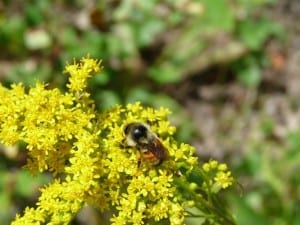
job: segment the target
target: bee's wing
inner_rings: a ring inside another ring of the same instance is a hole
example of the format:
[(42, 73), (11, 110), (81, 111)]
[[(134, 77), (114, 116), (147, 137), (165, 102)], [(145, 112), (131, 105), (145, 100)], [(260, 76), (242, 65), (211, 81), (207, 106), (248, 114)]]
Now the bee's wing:
[(168, 153), (167, 149), (166, 149), (158, 138), (155, 138), (149, 142), (148, 146), (148, 150), (154, 154), (156, 158), (160, 159), (158, 160), (163, 160), (167, 158), (168, 154)]

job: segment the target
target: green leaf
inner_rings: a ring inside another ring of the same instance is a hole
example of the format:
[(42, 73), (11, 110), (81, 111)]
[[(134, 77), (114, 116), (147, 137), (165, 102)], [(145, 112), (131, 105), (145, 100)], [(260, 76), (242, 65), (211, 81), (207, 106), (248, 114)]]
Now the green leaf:
[(280, 37), (283, 35), (283, 31), (281, 27), (277, 24), (274, 23), (274, 22), (267, 19), (261, 19), (255, 20), (248, 18), (247, 18), (239, 24), (237, 29), (238, 31), (238, 36), (246, 45), (249, 49), (257, 51), (261, 49), (266, 40), (273, 35)]
[(237, 77), (240, 82), (249, 87), (254, 87), (258, 86), (261, 81), (261, 69), (260, 67), (254, 58), (250, 57), (248, 57), (238, 66), (237, 73)]
[(108, 84), (108, 83), (110, 79), (109, 73), (107, 71), (103, 70), (102, 69), (101, 73), (97, 74), (91, 78), (90, 83), (90, 85), (95, 87), (96, 86)]
[(37, 80), (41, 80), (46, 81), (50, 78), (51, 74), (51, 68), (47, 62), (43, 64), (39, 65), (36, 66), (38, 67), (27, 66), (34, 62), (29, 61), (21, 63), (22, 64), (16, 64), (9, 72), (7, 77), (7, 81), (10, 82), (16, 83), (21, 82), (29, 86), (34, 86)]
[(42, 12), (39, 8), (37, 4), (26, 4), (25, 7), (26, 5), (25, 12), (27, 21), (28, 19), (29, 24), (35, 26), (43, 22), (43, 16)]
[(144, 103), (142, 104), (151, 104), (152, 98), (153, 98), (153, 94), (148, 90), (144, 87), (138, 86), (140, 87), (134, 87), (129, 90), (125, 100), (126, 103), (131, 103), (139, 101)]
[(100, 109), (105, 110), (113, 107), (121, 102), (120, 98), (116, 92), (115, 91), (107, 90), (101, 90), (96, 93), (95, 99)]
[(288, 165), (292, 167), (293, 163), (294, 162), (297, 166), (300, 159), (300, 150), (299, 152), (300, 146), (300, 131), (293, 131), (289, 133), (288, 133), (286, 138), (287, 144), (287, 150), (285, 155)]
[(136, 34), (136, 40), (139, 46), (145, 46), (153, 42), (155, 36), (159, 33), (165, 29), (165, 22), (161, 20), (155, 19), (150, 19), (150, 18), (147, 20), (136, 29), (137, 33)]
[(272, 134), (275, 126), (274, 121), (273, 122), (272, 118), (268, 117), (264, 118), (263, 118), (261, 125), (261, 128), (263, 132), (266, 136), (268, 136)]
[[(10, 197), (7, 192), (2, 192), (1, 190), (0, 195), (0, 216), (2, 211), (3, 213), (3, 211), (8, 209), (10, 205), (11, 201), (10, 203), (10, 198), (8, 197)], [(0, 217), (1, 219), (1, 215)]]
[(1, 50), (2, 52), (6, 52), (6, 54), (10, 54), (12, 53), (18, 55), (22, 55), (23, 51), (21, 50), (25, 50), (24, 45), (23, 39), (25, 30), (26, 28), (26, 24), (23, 18), (22, 17), (14, 16), (16, 17), (11, 16), (10, 18), (6, 18), (0, 19), (0, 36)]
[(246, 171), (249, 175), (254, 176), (257, 172), (258, 171), (262, 169), (262, 155), (257, 153), (264, 150), (261, 150), (261, 146), (258, 145), (260, 144), (252, 144), (254, 145), (250, 147), (250, 149), (254, 149), (257, 151), (252, 151), (248, 153), (245, 157), (244, 167), (243, 169), (245, 173)]
[(31, 196), (37, 192), (39, 187), (48, 182), (49, 182), (49, 178), (46, 176), (42, 174), (40, 175), (32, 176), (28, 171), (22, 170), (16, 174), (16, 179), (15, 190), (17, 194), (23, 197), (26, 197)]
[(230, 200), (230, 204), (233, 212), (234, 211), (235, 212), (235, 216), (237, 221), (237, 224), (246, 225), (253, 225), (253, 224), (255, 220), (255, 225), (264, 225), (268, 224), (266, 218), (262, 215), (257, 212), (252, 208), (250, 206), (245, 200), (247, 200), (245, 198), (236, 196), (237, 195), (231, 195)]
[(233, 10), (230, 7), (230, 5), (227, 0), (203, 0), (202, 2), (204, 6), (204, 14), (200, 18), (199, 24), (202, 31), (217, 30), (229, 31), (233, 30), (235, 21)]
[(163, 84), (177, 82), (181, 79), (182, 74), (173, 64), (166, 62), (163, 64), (159, 65), (155, 67), (150, 67), (148, 71), (148, 76), (157, 82)]

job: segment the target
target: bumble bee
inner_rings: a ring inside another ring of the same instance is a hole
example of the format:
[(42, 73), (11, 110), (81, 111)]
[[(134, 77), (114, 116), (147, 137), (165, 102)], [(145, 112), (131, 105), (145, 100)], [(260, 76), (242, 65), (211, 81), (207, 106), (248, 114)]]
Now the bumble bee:
[(138, 149), (138, 153), (140, 157), (139, 162), (146, 161), (153, 165), (157, 165), (161, 164), (165, 160), (166, 160), (168, 156), (168, 152), (166, 148), (165, 148), (160, 140), (154, 132), (153, 132), (148, 124), (137, 122), (131, 123), (125, 126), (124, 132), (126, 139), (127, 145), (131, 147), (135, 147)]

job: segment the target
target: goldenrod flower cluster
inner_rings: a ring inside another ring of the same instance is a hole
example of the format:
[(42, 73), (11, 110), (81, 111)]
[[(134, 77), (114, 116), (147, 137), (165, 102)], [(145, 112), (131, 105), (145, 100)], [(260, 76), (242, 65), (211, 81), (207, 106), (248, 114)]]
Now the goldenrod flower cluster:
[[(184, 186), (189, 185), (188, 176), (199, 169), (198, 160), (194, 155), (194, 148), (186, 144), (178, 144), (173, 137), (176, 128), (171, 126), (167, 118), (169, 110), (164, 108), (156, 109), (143, 107), (140, 103), (129, 104), (125, 106), (117, 106), (103, 113), (96, 112), (93, 101), (89, 98), (89, 94), (86, 89), (88, 78), (101, 70), (100, 62), (87, 57), (76, 63), (67, 66), (65, 72), (69, 74), (68, 92), (63, 93), (57, 89), (50, 89), (44, 84), (37, 82), (35, 86), (28, 89), (21, 84), (13, 84), (9, 90), (0, 84), (0, 141), (7, 145), (14, 145), (20, 142), (25, 143), (28, 151), (28, 161), (26, 167), (34, 173), (46, 171), (52, 172), (54, 178), (52, 183), (42, 188), (40, 196), (35, 208), (26, 208), (22, 215), (17, 215), (13, 225), (41, 224), (68, 224), (80, 209), (87, 204), (95, 206), (100, 210), (110, 210), (114, 212), (110, 222), (115, 225), (137, 224), (156, 224), (160, 222), (173, 225), (182, 225), (187, 214), (186, 209), (193, 201), (193, 197), (201, 194), (190, 195), (182, 192)], [(126, 125), (133, 122), (143, 122), (151, 125), (151, 130), (156, 133), (169, 153), (169, 157), (161, 165), (156, 166), (145, 163), (140, 164), (136, 148), (128, 148), (124, 142), (124, 129)], [(233, 180), (225, 164), (216, 164), (212, 161), (202, 167), (208, 178), (212, 170), (217, 171), (213, 179), (214, 183), (221, 188), (225, 188), (231, 185)]]
[(210, 186), (211, 190), (217, 193), (220, 189), (224, 189), (232, 185), (234, 181), (230, 171), (228, 171), (227, 165), (223, 163), (219, 163), (215, 160), (211, 160), (208, 162), (203, 164), (202, 168), (206, 173), (209, 177), (208, 182), (204, 183), (204, 186)]
[[(111, 196), (110, 203), (115, 206), (119, 213), (112, 218), (112, 222), (117, 225), (122, 224), (143, 224), (145, 220), (152, 221), (159, 221), (163, 219), (168, 219), (173, 224), (184, 224), (184, 202), (179, 201), (173, 182), (173, 178), (178, 171), (175, 162), (186, 163), (190, 170), (197, 164), (197, 158), (193, 156), (195, 150), (190, 146), (178, 145), (171, 135), (175, 132), (175, 128), (166, 121), (169, 110), (163, 108), (156, 110), (149, 108), (144, 108), (138, 103), (135, 104), (129, 104), (124, 108), (118, 107), (101, 115), (99, 125), (102, 129), (101, 148), (105, 151), (101, 161), (101, 177), (106, 179), (103, 183), (104, 187), (108, 192), (107, 194)], [(138, 159), (136, 155), (136, 149), (125, 149), (121, 147), (124, 137), (123, 131), (125, 125), (137, 121), (146, 122), (150, 123), (153, 131), (160, 136), (164, 146), (169, 150), (170, 158), (160, 166), (156, 167), (145, 164), (138, 166)], [(176, 154), (179, 150), (182, 154)], [(122, 192), (125, 187), (126, 191)]]

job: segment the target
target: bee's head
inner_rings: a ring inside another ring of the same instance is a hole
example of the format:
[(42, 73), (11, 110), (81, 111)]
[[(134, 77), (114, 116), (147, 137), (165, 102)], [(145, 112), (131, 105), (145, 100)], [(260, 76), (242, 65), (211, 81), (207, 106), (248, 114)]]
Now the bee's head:
[(126, 136), (127, 137), (138, 144), (143, 142), (143, 140), (147, 139), (149, 131), (148, 127), (145, 124), (136, 122), (137, 123), (131, 123), (125, 126), (127, 127), (124, 128), (124, 132)]

